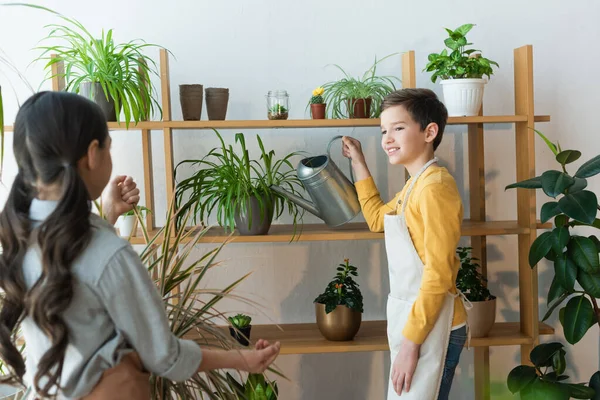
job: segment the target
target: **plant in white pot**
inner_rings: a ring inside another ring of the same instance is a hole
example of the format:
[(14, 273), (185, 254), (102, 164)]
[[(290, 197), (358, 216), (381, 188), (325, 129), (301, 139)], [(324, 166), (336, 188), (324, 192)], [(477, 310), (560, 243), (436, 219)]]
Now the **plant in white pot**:
[(493, 66), (499, 67), (497, 63), (481, 56), (480, 50), (465, 48), (473, 43), (467, 43), (466, 34), (476, 25), (470, 24), (465, 24), (454, 30), (446, 29), (449, 36), (444, 42), (447, 48), (440, 53), (433, 53), (428, 56), (428, 63), (424, 69), (428, 72), (433, 72), (431, 79), (434, 83), (440, 78), (443, 89), (444, 102), (447, 108), (449, 116), (478, 116), (481, 107), (485, 85), (487, 81), (484, 76), (489, 79), (493, 72)]
[(130, 237), (136, 237), (138, 216), (136, 214), (140, 214), (140, 217), (144, 217), (147, 213), (151, 211), (145, 207), (141, 206), (136, 206), (136, 208), (129, 211), (121, 216), (118, 223), (120, 236), (129, 238)]
[(491, 295), (485, 284), (487, 280), (483, 276), (479, 271), (479, 265), (471, 255), (472, 247), (459, 247), (457, 251), (461, 264), (457, 277), (456, 286), (472, 304), (471, 308), (467, 310), (469, 328), (472, 337), (486, 337), (492, 328), (495, 322), (496, 308), (496, 297)]

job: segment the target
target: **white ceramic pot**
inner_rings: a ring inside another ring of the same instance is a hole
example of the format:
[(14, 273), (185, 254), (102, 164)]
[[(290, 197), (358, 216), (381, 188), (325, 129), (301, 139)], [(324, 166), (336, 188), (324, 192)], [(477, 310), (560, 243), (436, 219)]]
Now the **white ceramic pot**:
[(444, 103), (448, 111), (449, 117), (472, 116), (478, 116), (481, 108), (485, 84), (488, 82), (484, 79), (449, 79), (447, 80), (442, 80), (441, 84), (443, 88)]
[(496, 312), (496, 297), (492, 300), (476, 302), (472, 302), (473, 308), (467, 310), (468, 321), (471, 334), (473, 338), (487, 337), (495, 322)]
[(119, 223), (119, 228), (120, 236), (125, 238), (132, 237), (136, 236), (136, 232), (134, 229), (136, 226), (136, 215), (130, 215), (128, 216), (121, 216)]

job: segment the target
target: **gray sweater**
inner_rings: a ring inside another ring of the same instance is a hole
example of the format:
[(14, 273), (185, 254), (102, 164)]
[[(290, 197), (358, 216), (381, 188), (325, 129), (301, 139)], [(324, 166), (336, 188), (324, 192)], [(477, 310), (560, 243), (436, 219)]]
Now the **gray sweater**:
[[(167, 319), (163, 302), (146, 269), (128, 242), (117, 236), (113, 227), (96, 215), (92, 215), (93, 236), (89, 245), (70, 267), (75, 279), (73, 302), (62, 315), (69, 329), (69, 345), (65, 356), (61, 382), (62, 391), (58, 399), (73, 399), (87, 395), (99, 381), (104, 371), (118, 364), (122, 356), (133, 350), (138, 352), (145, 369), (157, 375), (176, 381), (184, 381), (191, 377), (199, 367), (202, 355), (200, 347), (194, 342), (176, 338), (171, 332)], [(26, 382), (32, 385), (39, 361), (50, 346), (48, 338), (30, 318), (26, 317), (21, 325), (26, 343)], [(28, 289), (34, 285), (41, 275), (41, 259), (37, 246), (28, 250), (23, 263), (24, 278)], [(41, 201), (36, 199), (31, 204), (29, 215), (37, 226), (52, 213), (58, 203), (50, 201)]]

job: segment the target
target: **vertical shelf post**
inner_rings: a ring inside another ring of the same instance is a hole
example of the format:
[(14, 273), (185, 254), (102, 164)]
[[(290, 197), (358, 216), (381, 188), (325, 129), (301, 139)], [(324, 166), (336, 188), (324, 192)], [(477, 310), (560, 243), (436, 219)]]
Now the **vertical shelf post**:
[[(539, 338), (538, 283), (537, 268), (530, 268), (528, 260), (529, 248), (537, 236), (536, 225), (536, 195), (534, 190), (517, 189), (517, 204), (518, 222), (521, 227), (529, 229), (528, 233), (518, 235), (519, 296), (520, 300), (520, 327), (522, 333), (532, 338), (534, 343), (521, 346), (521, 364), (530, 364), (529, 357), (530, 350), (538, 343)], [(516, 167), (517, 181), (528, 179), (535, 177), (535, 134), (533, 130), (534, 124), (533, 56), (532, 45), (527, 45), (514, 50), (515, 114), (520, 115), (527, 115), (527, 121), (516, 123), (515, 133), (516, 141)]]
[[(166, 127), (163, 130), (165, 162), (166, 185), (167, 203), (169, 205), (174, 204), (174, 192), (175, 188), (174, 177), (174, 165), (173, 142), (173, 132), (172, 128)], [(169, 63), (168, 52), (164, 49), (160, 49), (160, 71), (161, 85), (162, 101), (163, 121), (171, 121), (171, 103), (170, 84)]]
[[(415, 50), (411, 50), (402, 54), (402, 76), (401, 74), (402, 86), (404, 88), (416, 88), (416, 78), (415, 55)], [(405, 181), (409, 180), (410, 176), (407, 170), (405, 168)]]
[[(51, 68), (52, 74), (52, 91), (62, 91), (66, 88), (65, 82), (65, 78), (64, 74), (65, 72), (64, 65), (64, 61), (60, 61), (53, 64)], [(51, 58), (53, 60), (58, 58), (58, 55), (52, 53)]]

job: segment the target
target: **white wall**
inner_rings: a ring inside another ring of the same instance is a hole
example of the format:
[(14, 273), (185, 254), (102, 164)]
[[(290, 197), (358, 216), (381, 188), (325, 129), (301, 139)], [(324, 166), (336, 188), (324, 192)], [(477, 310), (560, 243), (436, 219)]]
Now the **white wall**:
[[(334, 0), (324, 1), (208, 1), (106, 0), (102, 2), (54, 0), (42, 3), (80, 20), (94, 33), (103, 28), (115, 28), (115, 39), (122, 41), (140, 37), (169, 48), (178, 59), (171, 61), (171, 87), (175, 119), (182, 119), (178, 99), (178, 83), (201, 83), (207, 86), (225, 86), (232, 89), (228, 119), (261, 119), (266, 117), (264, 96), (269, 89), (284, 88), (291, 94), (291, 118), (305, 118), (304, 107), (313, 88), (340, 75), (326, 64), (338, 63), (354, 75), (363, 73), (375, 57), (415, 49), (418, 85), (432, 88), (441, 95), (440, 87), (429, 82), (429, 75), (421, 73), (428, 53), (441, 50), (445, 27), (453, 28), (467, 22), (479, 24), (468, 37), (484, 55), (499, 62), (501, 67), (488, 85), (484, 101), (486, 114), (513, 114), (513, 49), (526, 44), (534, 45), (536, 114), (552, 114), (552, 122), (539, 126), (549, 137), (560, 140), (563, 147), (582, 149), (585, 161), (599, 152), (600, 140), (595, 121), (600, 95), (592, 84), (600, 56), (584, 43), (596, 43), (600, 36), (600, 3), (594, 0), (575, 0), (566, 7), (559, 0), (499, 1), (436, 0), (427, 2)], [(361, 287), (365, 296), (365, 320), (384, 317), (384, 301), (388, 288), (384, 247), (381, 241), (251, 245), (231, 244), (223, 251), (226, 271), (214, 275), (210, 283), (221, 286), (248, 271), (255, 272), (241, 287), (241, 292), (261, 301), (266, 316), (256, 314), (256, 322), (309, 322), (314, 320), (312, 300), (326, 284), (339, 260), (349, 257), (359, 267)], [(328, 355), (285, 356), (277, 361), (291, 382), (279, 382), (285, 399), (383, 399), (389, 365), (387, 352)], [(402, 187), (403, 170), (389, 167), (379, 150), (377, 128), (359, 129), (245, 131), (251, 140), (257, 132), (280, 155), (297, 149), (320, 154), (328, 139), (339, 132), (360, 137), (366, 148), (366, 155), (384, 197), (389, 198)], [(516, 197), (513, 191), (504, 192), (503, 187), (515, 179), (514, 126), (501, 124), (486, 126), (487, 211), (489, 219), (515, 219)], [(0, 7), (0, 46), (23, 71), (37, 53), (30, 50), (44, 35), (43, 24), (57, 21), (38, 11)], [(489, 240), (490, 287), (499, 297), (498, 320), (518, 320), (518, 289), (515, 237), (494, 237)], [(456, 177), (468, 210), (468, 178), (466, 127), (450, 127), (438, 154)], [(114, 132), (115, 173), (133, 174), (142, 183), (141, 155), (140, 135), (136, 132)], [(586, 381), (598, 367), (597, 330), (595, 326), (578, 346), (568, 348), (571, 375), (574, 381)], [(216, 143), (210, 132), (177, 132), (174, 139), (176, 160), (201, 156)], [(505, 378), (519, 360), (518, 347), (491, 349), (493, 393), (506, 395)], [(452, 399), (473, 399), (473, 351), (464, 351), (454, 386)], [(154, 146), (158, 216), (165, 208), (162, 136), (156, 131)], [(544, 263), (540, 270), (540, 314), (545, 313), (545, 298), (552, 271)], [(13, 120), (18, 106), (4, 76), (0, 77), (5, 96), (8, 122)], [(551, 154), (536, 140), (538, 171), (553, 166)], [(399, 56), (382, 64), (379, 73), (401, 75)], [(44, 76), (40, 65), (33, 65), (25, 73), (36, 87)], [(16, 169), (9, 153), (5, 181), (9, 182)], [(29, 94), (22, 84), (14, 83), (21, 103)], [(251, 311), (248, 307), (229, 303), (231, 311)], [(564, 341), (559, 324), (553, 316), (551, 321), (557, 329), (557, 338)], [(600, 185), (597, 179), (590, 187), (598, 192)], [(318, 222), (309, 216), (305, 222)]]

